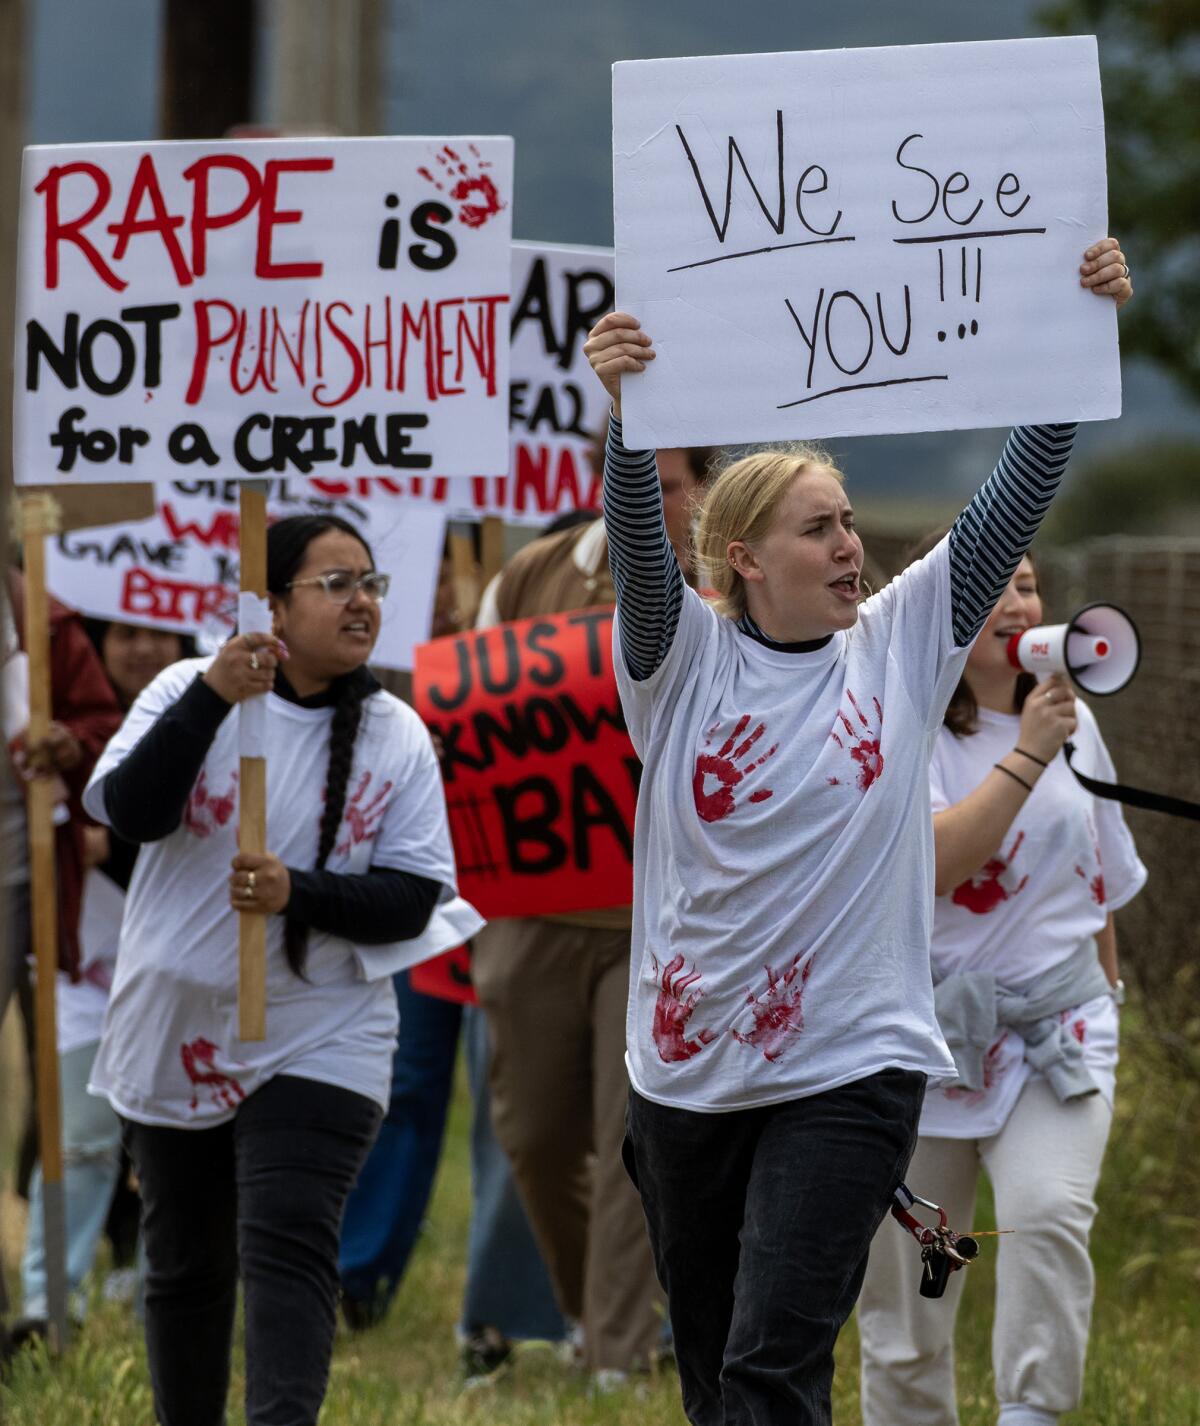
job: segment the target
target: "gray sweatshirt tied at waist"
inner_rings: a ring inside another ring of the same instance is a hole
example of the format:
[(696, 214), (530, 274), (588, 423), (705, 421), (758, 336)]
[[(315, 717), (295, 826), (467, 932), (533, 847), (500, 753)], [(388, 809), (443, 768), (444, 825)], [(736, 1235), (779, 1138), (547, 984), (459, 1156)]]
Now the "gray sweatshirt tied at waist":
[(934, 987), (934, 1003), (937, 1020), (955, 1062), (958, 1080), (942, 1086), (976, 1091), (984, 1089), (984, 1056), (1001, 1026), (1012, 1029), (1025, 1041), (1025, 1060), (1044, 1075), (1061, 1102), (1097, 1093), (1099, 1088), (1085, 1065), (1083, 1046), (1059, 1019), (1060, 1013), (1113, 991), (1099, 962), (1095, 940), (1089, 937), (1064, 961), (1052, 967), (1019, 991), (1007, 989), (986, 971), (963, 971), (948, 976)]

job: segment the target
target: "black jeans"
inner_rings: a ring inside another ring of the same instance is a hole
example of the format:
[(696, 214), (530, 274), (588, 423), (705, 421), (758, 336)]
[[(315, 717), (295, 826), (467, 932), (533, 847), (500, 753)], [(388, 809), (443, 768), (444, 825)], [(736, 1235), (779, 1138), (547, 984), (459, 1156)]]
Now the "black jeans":
[(834, 1090), (772, 1106), (724, 1113), (702, 1113), (658, 1105), (632, 1092), (627, 1120), (626, 1163), (642, 1197), (658, 1274), (667, 1294), (686, 1414), (694, 1426), (828, 1426), (834, 1343), (862, 1287), (869, 1246), (915, 1148), (925, 1076), (893, 1068)]
[(343, 1088), (291, 1076), (278, 1076), (243, 1101), (233, 1120), (203, 1131), (124, 1123), (124, 1140), (140, 1180), (146, 1253), (145, 1330), (157, 1419), (164, 1426), (220, 1426), (225, 1418), (239, 1263), (244, 1290), (246, 1353), (246, 1419), (249, 1426), (314, 1426), (324, 1397), (336, 1323), (338, 1242), (344, 1203), (378, 1128), (382, 1112), (373, 1101)]

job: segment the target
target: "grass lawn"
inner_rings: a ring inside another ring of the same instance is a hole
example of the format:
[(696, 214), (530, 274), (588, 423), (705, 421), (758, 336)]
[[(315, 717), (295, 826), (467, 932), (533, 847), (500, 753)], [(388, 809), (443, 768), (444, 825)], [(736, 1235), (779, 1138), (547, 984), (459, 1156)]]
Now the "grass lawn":
[[(1200, 1121), (1198, 1085), (1187, 1090), (1151, 1068), (1136, 1011), (1127, 1011), (1125, 1052), (1117, 1116), (1101, 1189), (1101, 1213), (1094, 1238), (1098, 1292), (1084, 1403), (1061, 1426), (1200, 1426), (1200, 1209), (1194, 1196), (1200, 1171), (1191, 1127)], [(460, 1086), (429, 1222), (400, 1295), (384, 1325), (364, 1335), (339, 1334), (323, 1426), (441, 1425), (563, 1426), (636, 1421), (641, 1426), (683, 1422), (676, 1377), (668, 1370), (646, 1383), (600, 1396), (549, 1347), (528, 1344), (494, 1383), (464, 1391), (453, 1334), (461, 1292), (468, 1214), (466, 1099)], [(61, 1362), (26, 1351), (0, 1387), (0, 1421), (17, 1426), (152, 1426), (153, 1414), (141, 1334), (126, 1310), (98, 1302), (81, 1337)], [(994, 1247), (973, 1267), (958, 1327), (960, 1426), (991, 1426), (995, 1419), (989, 1352)], [(857, 1337), (852, 1323), (839, 1342), (834, 1415), (840, 1426), (858, 1423)], [(14, 1198), (4, 1199), (6, 1270), (10, 1287), (15, 1284)], [(243, 1424), (239, 1360), (228, 1426)], [(978, 1228), (993, 1226), (989, 1200), (982, 1194)]]

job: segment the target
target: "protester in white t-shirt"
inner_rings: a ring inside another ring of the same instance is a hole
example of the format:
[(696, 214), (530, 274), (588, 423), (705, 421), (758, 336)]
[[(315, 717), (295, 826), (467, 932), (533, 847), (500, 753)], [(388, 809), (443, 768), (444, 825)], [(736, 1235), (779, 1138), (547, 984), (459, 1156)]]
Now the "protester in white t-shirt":
[[(1026, 557), (985, 624), (939, 730), (931, 770), (937, 894), (931, 955), (937, 990), (992, 1005), (975, 1035), (961, 1033), (962, 1021), (938, 1009), (962, 1072), (956, 1081), (927, 1094), (910, 1177), (938, 1199), (960, 1230), (970, 1227), (981, 1165), (993, 1183), (998, 1222), (1016, 1232), (998, 1244), (994, 1370), (1002, 1426), (1048, 1426), (1079, 1403), (1094, 1284), (1088, 1249), (1095, 1190), (1111, 1119), (1117, 1057), (1117, 959), (1113, 912), (1138, 893), (1147, 878), (1116, 802), (1096, 798), (1075, 780), (1060, 750), (1070, 737), (1079, 772), (1109, 782), (1116, 775), (1092, 713), (1060, 675), (1036, 685), (1006, 657), (1010, 638), (1043, 620), (1035, 568)], [(875, 1240), (859, 1309), (863, 1354), (863, 1405), (865, 1426), (956, 1426), (953, 1350), (954, 1320), (968, 1273), (952, 1274), (944, 1301), (919, 1297), (921, 1263), (911, 1244), (885, 1227)]]
[[(238, 635), (213, 658), (184, 661), (165, 670), (141, 695), (97, 766), (86, 797), (90, 813), (142, 847), (128, 893), (112, 996), (91, 1085), (119, 1111), (142, 1191), (147, 1262), (145, 1310), (149, 1365), (160, 1420), (217, 1424), (224, 1419), (238, 1278), (245, 1289), (246, 1419), (315, 1421), (324, 1395), (335, 1323), (338, 1234), (343, 1204), (387, 1105), (397, 1014), (391, 975), (476, 931), (481, 919), (458, 898), (441, 782), (430, 738), (414, 711), (381, 689), (365, 668), (379, 629), (387, 582), (355, 528), (331, 516), (301, 516), (278, 522), (268, 531), (268, 579), (275, 633)], [(239, 749), (234, 704), (267, 694), (267, 823), (271, 854), (237, 852)], [(266, 1039), (256, 1044), (238, 1040), (238, 911), (267, 918)]]
[[(801, 1426), (829, 1421), (834, 1341), (859, 1292), (869, 1244), (914, 1149), (926, 1076), (946, 1076), (954, 1067), (935, 1020), (929, 962), (934, 862), (928, 764), (944, 708), (959, 679), (968, 649), (1034, 535), (1068, 460), (1074, 426), (1015, 429), (992, 476), (935, 550), (875, 597), (861, 600), (862, 547), (839, 473), (814, 450), (761, 451), (733, 464), (710, 486), (696, 536), (702, 579), (717, 595), (712, 605), (685, 586), (665, 533), (653, 452), (628, 452), (620, 436), (621, 379), (642, 371), (655, 353), (635, 317), (615, 312), (596, 325), (585, 348), (613, 403), (605, 477), (605, 517), (618, 602), (616, 669), (629, 730), (644, 767), (637, 813), (627, 1063), (632, 1084), (625, 1155), (642, 1197), (659, 1275), (667, 1290), (685, 1409), (695, 1426), (747, 1420)], [(1122, 302), (1130, 290), (1118, 244), (1107, 238), (1084, 255), (1079, 281)]]

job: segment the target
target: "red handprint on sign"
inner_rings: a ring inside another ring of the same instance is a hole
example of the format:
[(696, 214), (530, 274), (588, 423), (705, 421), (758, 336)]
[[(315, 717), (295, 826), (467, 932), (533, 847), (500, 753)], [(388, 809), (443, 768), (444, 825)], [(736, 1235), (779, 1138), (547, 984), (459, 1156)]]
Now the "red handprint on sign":
[(976, 914), (988, 914), (1003, 902), (1016, 896), (1025, 886), (1029, 879), (1027, 874), (1014, 885), (1009, 874), (1012, 863), (1024, 839), (1023, 830), (1016, 838), (1006, 856), (993, 857), (978, 871), (954, 890), (951, 898), (954, 904), (962, 906)]
[(196, 837), (207, 838), (218, 828), (228, 823), (236, 807), (237, 772), (232, 773), (227, 792), (220, 796), (212, 796), (208, 789), (205, 770), (202, 768), (186, 804), (182, 820), (186, 829)]
[(760, 1048), (768, 1062), (778, 1060), (791, 1042), (803, 1032), (804, 1024), (802, 1005), (804, 989), (812, 970), (815, 957), (810, 955), (801, 972), (799, 966), (803, 953), (798, 953), (786, 971), (781, 974), (766, 965), (767, 989), (756, 996), (752, 989), (748, 991), (746, 1003), (751, 1006), (754, 1019), (753, 1030), (744, 1034), (735, 1028), (731, 1032), (740, 1043)]
[(427, 167), (418, 168), (418, 173), (441, 192), (448, 192), (449, 197), (462, 205), (458, 211), (458, 219), (468, 228), (479, 228), (504, 207), (493, 181), (484, 171), (492, 165), (483, 159), (474, 144), (468, 144), (471, 154), (476, 162), (478, 172), (474, 172), (456, 151), (447, 145), (434, 156), (439, 167), (440, 179)]
[[(843, 726), (850, 745), (838, 734), (836, 724), (830, 736), (839, 748), (848, 751), (851, 759), (858, 765), (856, 783), (859, 790), (865, 793), (882, 774), (884, 767), (884, 760), (880, 751), (882, 734), (882, 708), (878, 698), (871, 698), (878, 726), (876, 732), (872, 733), (870, 721), (862, 711), (852, 691), (847, 688), (846, 694), (860, 727), (856, 728), (849, 715), (839, 708), (837, 719)], [(828, 778), (830, 785), (839, 785), (840, 779)]]
[(336, 844), (337, 855), (345, 855), (355, 846), (375, 835), (386, 809), (386, 799), (393, 786), (392, 781), (386, 781), (370, 802), (363, 802), (372, 774), (366, 770), (362, 775), (355, 791), (345, 807), (342, 826), (346, 835)]
[[(678, 953), (662, 968), (660, 986), (654, 1012), (652, 1033), (660, 1058), (666, 1063), (674, 1063), (690, 1059), (716, 1038), (716, 1032), (709, 1029), (698, 1030), (692, 1040), (687, 1038), (688, 1023), (699, 1001), (704, 998), (705, 991), (697, 989), (685, 998), (685, 994), (702, 976), (694, 965), (690, 973), (684, 975), (685, 957)], [(651, 959), (656, 979), (660, 974), (660, 967), (653, 955)]]
[[(778, 744), (772, 746), (755, 760), (745, 763), (746, 757), (766, 731), (765, 723), (760, 723), (740, 745), (735, 747), (751, 720), (751, 715), (746, 714), (739, 719), (732, 732), (715, 754), (701, 753), (697, 759), (693, 780), (694, 801), (699, 815), (705, 822), (716, 822), (730, 815), (736, 808), (732, 790), (776, 753)], [(772, 789), (762, 788), (751, 793), (748, 800), (753, 803), (765, 801), (773, 795)], [(720, 722), (713, 724), (706, 734), (705, 747), (710, 747)]]
[[(193, 1086), (205, 1085), (209, 1087), (211, 1101), (215, 1107), (234, 1109), (245, 1097), (245, 1092), (236, 1079), (215, 1069), (213, 1059), (219, 1047), (201, 1036), (181, 1046), (180, 1054), (183, 1068)], [(198, 1088), (193, 1094), (190, 1105), (191, 1110), (198, 1108)]]

